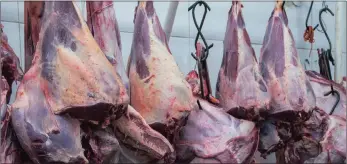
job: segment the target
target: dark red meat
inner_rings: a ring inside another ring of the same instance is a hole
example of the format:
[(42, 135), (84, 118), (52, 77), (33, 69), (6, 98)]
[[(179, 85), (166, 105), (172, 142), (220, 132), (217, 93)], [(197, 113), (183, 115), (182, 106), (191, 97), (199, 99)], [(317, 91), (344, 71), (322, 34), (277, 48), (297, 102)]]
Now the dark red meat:
[(263, 42), (263, 47), (261, 48), (260, 65), (263, 77), (267, 84), (271, 98), (269, 115), (273, 118), (289, 122), (296, 122), (309, 114), (307, 113), (314, 108), (316, 103), (314, 93), (310, 84), (300, 63), (292, 33), (288, 26), (288, 21), (287, 16), (281, 7), (279, 2), (272, 13), (268, 23), (267, 28)]
[(120, 33), (117, 20), (116, 21), (115, 11), (113, 7), (113, 1), (88, 1), (87, 4), (87, 22), (88, 26), (94, 37), (94, 38), (108, 59), (114, 67), (127, 89), (129, 91), (129, 80), (125, 71), (122, 55), (121, 46), (121, 42)]
[(153, 6), (153, 2), (149, 1), (145, 2), (139, 2), (135, 15), (135, 25), (133, 41), (127, 71), (129, 76), (131, 88), (131, 104), (141, 115), (151, 127), (168, 137), (170, 141), (174, 140), (172, 138), (179, 127), (181, 127), (185, 119), (188, 115), (194, 104), (193, 97), (189, 84), (185, 81), (182, 73), (179, 69), (168, 47), (165, 34), (161, 26)]
[(244, 21), (241, 10), (242, 6), (241, 2), (234, 1), (232, 6), (229, 12), (229, 16), (224, 41), (224, 53), (216, 87), (216, 96), (220, 101), (221, 106), (230, 114), (238, 118), (253, 120), (258, 118), (260, 110), (266, 110), (269, 106), (270, 98), (267, 87), (260, 73), (254, 50), (251, 45), (250, 39), (246, 30)]

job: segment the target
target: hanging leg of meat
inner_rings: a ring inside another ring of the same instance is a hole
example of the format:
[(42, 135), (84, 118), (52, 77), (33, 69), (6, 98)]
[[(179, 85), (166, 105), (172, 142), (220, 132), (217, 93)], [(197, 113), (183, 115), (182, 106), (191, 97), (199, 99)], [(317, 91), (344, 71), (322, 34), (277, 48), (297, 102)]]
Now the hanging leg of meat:
[(159, 133), (151, 128), (137, 111), (129, 105), (128, 108), (127, 113), (117, 120), (112, 123), (115, 129), (115, 133), (120, 143), (122, 150), (123, 155), (129, 159), (136, 163), (151, 163), (159, 161), (162, 161), (166, 163), (173, 163), (175, 159), (174, 150), (167, 139)]
[(295, 44), (291, 31), (288, 26), (288, 21), (287, 16), (281, 7), (281, 3), (277, 3), (276, 7), (272, 13), (268, 23), (267, 28), (263, 42), (263, 46), (261, 50), (260, 63), (261, 71), (265, 81), (266, 81), (271, 97), (269, 116), (278, 120), (281, 120), (289, 122), (296, 122), (308, 116), (309, 111), (315, 107), (315, 96), (311, 86), (300, 63)]
[[(193, 109), (188, 117), (187, 123), (180, 132), (180, 138), (176, 144), (177, 158), (177, 162), (182, 163), (249, 163), (253, 161), (253, 157), (258, 145), (259, 133), (258, 129), (253, 122), (238, 119), (228, 114), (221, 108), (219, 108), (204, 100), (197, 98), (199, 102), (197, 106)], [(189, 83), (195, 96), (199, 96), (200, 89), (199, 82), (199, 78), (195, 71), (191, 71), (186, 77), (186, 79)]]
[(13, 109), (12, 120), (13, 125), (22, 147), (23, 147), (35, 163), (60, 162), (70, 163), (81, 162), (86, 162), (81, 144), (80, 127), (79, 121), (75, 118), (105, 125), (109, 124), (109, 119), (116, 119), (122, 115), (126, 110), (129, 99), (125, 88), (116, 72), (96, 43), (76, 7), (72, 2), (45, 2), (44, 12), (42, 20), (42, 26), (40, 37), (37, 45), (33, 64), (25, 75), (17, 93), (16, 101), (12, 105)]
[(30, 68), (34, 56), (36, 45), (39, 39), (39, 34), (41, 27), (41, 20), (43, 13), (44, 5), (44, 1), (39, 2), (33, 1), (27, 1), (25, 2), (24, 3), (24, 33), (25, 37), (24, 41), (25, 47), (25, 72)]
[(44, 14), (41, 22), (42, 26), (39, 42), (37, 44), (34, 61), (31, 69), (27, 72), (23, 82), (33, 80), (39, 85), (38, 89), (42, 90), (48, 106), (51, 111), (56, 114), (68, 113), (72, 116), (81, 119), (93, 121), (107, 121), (117, 116), (121, 116), (126, 109), (129, 99), (124, 86), (120, 78), (115, 70), (104, 55), (92, 36), (76, 7), (72, 2), (45, 2)]
[(11, 94), (12, 94), (12, 89), (11, 87), (13, 82), (21, 80), (23, 73), (22, 69), (20, 67), (19, 59), (16, 55), (12, 48), (8, 43), (8, 39), (7, 35), (3, 32), (3, 25), (0, 24), (0, 28), (1, 34), (0, 38), (1, 42), (0, 47), (1, 58), (0, 56), (1, 68), (1, 75), (5, 77), (7, 84), (8, 82), (9, 87), (7, 91), (6, 99), (6, 104), (9, 103)]
[(260, 72), (254, 50), (251, 45), (250, 39), (246, 30), (244, 21), (241, 10), (242, 6), (241, 2), (234, 1), (232, 6), (229, 12), (229, 16), (224, 41), (224, 53), (216, 87), (216, 96), (220, 101), (221, 106), (229, 113), (235, 117), (250, 120), (254, 120), (259, 118), (259, 111), (262, 110), (268, 109), (270, 98), (267, 87), (260, 73)]
[[(309, 79), (310, 82), (316, 97), (316, 106), (320, 109), (324, 110), (327, 114), (329, 114), (333, 108), (335, 108), (333, 113), (331, 114), (346, 118), (346, 113), (347, 109), (346, 104), (346, 89), (342, 85), (335, 82), (327, 79), (318, 73), (314, 71), (306, 71), (306, 74)], [(331, 86), (332, 84), (333, 88), (338, 94), (332, 94), (326, 95), (327, 93), (331, 91)], [(336, 103), (336, 107), (333, 106), (335, 106)]]
[(189, 84), (184, 80), (184, 76), (180, 71), (171, 53), (167, 43), (165, 33), (164, 33), (157, 16), (152, 1), (147, 1), (145, 2), (139, 2), (135, 15), (135, 26), (132, 47), (127, 69), (130, 81), (131, 89), (131, 104), (142, 116), (151, 127), (165, 135), (172, 141), (175, 133), (184, 123), (185, 118), (187, 117), (194, 104), (193, 97)]
[(122, 80), (128, 91), (129, 91), (129, 80), (127, 74), (126, 74), (122, 56), (121, 47), (121, 42), (120, 33), (114, 10), (112, 1), (88, 1), (87, 4), (87, 22), (88, 26), (94, 37), (94, 38), (108, 59), (114, 67), (117, 72), (120, 76)]

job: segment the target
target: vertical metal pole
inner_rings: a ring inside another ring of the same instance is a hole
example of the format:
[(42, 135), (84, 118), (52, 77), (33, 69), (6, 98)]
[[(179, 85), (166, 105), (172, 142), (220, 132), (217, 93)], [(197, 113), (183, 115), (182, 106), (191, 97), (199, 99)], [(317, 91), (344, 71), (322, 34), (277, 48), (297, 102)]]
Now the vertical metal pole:
[(341, 67), (344, 65), (342, 63), (342, 46), (341, 48), (342, 37), (346, 37), (344, 36), (342, 36), (342, 28), (341, 28), (343, 21), (340, 19), (343, 17), (343, 13), (344, 7), (346, 2), (345, 2), (339, 1), (341, 2), (336, 2), (335, 17), (335, 40), (336, 38), (335, 45), (335, 61), (334, 80), (335, 82), (340, 83), (342, 80), (343, 75), (342, 74), (343, 69), (346, 69)]
[(172, 30), (172, 29), (174, 22), (175, 18), (178, 5), (179, 1), (174, 1), (170, 2), (170, 3), (169, 7), (165, 21), (164, 31), (166, 35), (167, 41), (168, 42), (169, 42)]

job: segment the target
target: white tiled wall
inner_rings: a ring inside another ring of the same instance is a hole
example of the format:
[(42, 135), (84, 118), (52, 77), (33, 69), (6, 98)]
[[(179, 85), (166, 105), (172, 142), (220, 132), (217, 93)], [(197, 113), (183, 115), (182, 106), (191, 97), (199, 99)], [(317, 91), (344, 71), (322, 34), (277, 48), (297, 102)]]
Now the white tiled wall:
[[(179, 66), (183, 73), (187, 73), (194, 68), (195, 62), (190, 55), (194, 48), (194, 42), (196, 31), (192, 18), (191, 12), (186, 11), (192, 2), (183, 1), (179, 4), (170, 42), (170, 48)], [(208, 2), (211, 8), (207, 15), (203, 29), (203, 32), (209, 43), (213, 43), (214, 47), (211, 50), (211, 55), (208, 59), (211, 80), (213, 90), (215, 84), (222, 57), (224, 32), (226, 27), (227, 15), (232, 2)], [(300, 7), (287, 7), (286, 10), (289, 21), (289, 25), (293, 33), (301, 60), (309, 59), (311, 64), (307, 66), (309, 69), (318, 70), (317, 55), (316, 48), (329, 48), (323, 33), (315, 32), (315, 40), (311, 57), (308, 56), (311, 45), (303, 41), (303, 34), (305, 27), (305, 21), (310, 2), (295, 2)], [(9, 42), (21, 60), (21, 65), (24, 66), (24, 27), (23, 23), (24, 17), (24, 2), (1, 2), (1, 21), (4, 26), (4, 31), (8, 36)], [(274, 2), (244, 2), (243, 14), (246, 23), (246, 27), (251, 38), (251, 41), (257, 55), (259, 57), (261, 45), (268, 19), (274, 6)], [(121, 33), (123, 58), (125, 64), (129, 56), (132, 39), (134, 10), (137, 2), (133, 1), (131, 2), (115, 2), (114, 6)], [(335, 18), (325, 13), (323, 17), (331, 40), (334, 48), (335, 38)], [(169, 6), (169, 2), (155, 2), (155, 8), (161, 22), (163, 24), (166, 17), (166, 13)], [(313, 8), (309, 23), (314, 25), (318, 23), (318, 13), (322, 6), (320, 2), (315, 2)], [(84, 16), (86, 18), (85, 2), (76, 2)], [(343, 57), (344, 65), (346, 62), (346, 38), (343, 38)], [(327, 2), (328, 7), (335, 12), (335, 2)], [(196, 11), (198, 21), (202, 17), (198, 15), (204, 11), (199, 8)], [(345, 32), (346, 26), (346, 22), (343, 22), (344, 26), (342, 31)], [(344, 32), (342, 36), (346, 36)], [(346, 13), (346, 8), (343, 12)]]

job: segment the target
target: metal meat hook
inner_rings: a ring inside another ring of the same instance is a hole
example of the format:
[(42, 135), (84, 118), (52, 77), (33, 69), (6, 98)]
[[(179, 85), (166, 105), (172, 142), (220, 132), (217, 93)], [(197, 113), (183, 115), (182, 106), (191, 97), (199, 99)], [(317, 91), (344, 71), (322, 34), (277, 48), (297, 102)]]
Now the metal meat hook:
[(328, 11), (333, 17), (334, 15), (334, 14), (328, 7), (324, 7), (326, 8), (321, 9), (319, 13), (319, 19), (320, 25), (328, 41), (329, 45), (329, 50), (331, 50), (332, 46), (331, 47), (331, 42), (329, 37), (324, 26), (323, 25), (322, 20), (322, 16), (323, 12), (327, 12)]
[[(209, 11), (211, 10), (207, 3), (203, 1), (197, 1), (188, 8), (188, 11), (192, 10), (192, 14), (193, 20), (198, 32), (195, 39), (195, 49), (197, 49), (197, 44), (199, 36), (200, 36), (206, 48), (205, 51), (207, 52), (201, 56), (200, 60), (204, 61), (205, 60), (206, 60), (209, 54), (209, 49), (213, 47), (213, 44), (209, 45), (208, 45), (206, 40), (201, 31), (203, 24), (205, 20), (207, 14), (207, 10)], [(198, 6), (196, 5), (202, 6), (200, 5), (204, 5), (204, 13), (202, 19), (200, 23), (200, 25), (198, 25), (195, 14), (195, 8)], [(191, 54), (194, 59), (197, 60), (197, 58), (193, 53)]]
[[(206, 12), (211, 10), (207, 3), (203, 1), (197, 1), (188, 8), (188, 11), (192, 10), (192, 15), (195, 26), (198, 32), (197, 33), (195, 40), (195, 44), (196, 54), (192, 53), (191, 54), (192, 57), (197, 61), (199, 77), (200, 79), (200, 86), (201, 96), (203, 99), (207, 99), (209, 102), (214, 104), (218, 103), (217, 99), (215, 99), (212, 95), (212, 91), (210, 83), (210, 80), (208, 72), (207, 62), (206, 60), (209, 54), (209, 49), (213, 47), (213, 44), (209, 45), (208, 45), (206, 40), (201, 31), (204, 22), (207, 14), (208, 13)], [(204, 13), (201, 21), (199, 26), (196, 20), (195, 11), (195, 10), (197, 6), (198, 4), (199, 6), (204, 5)], [(198, 42), (199, 36), (200, 36), (206, 48), (201, 47), (201, 44), (198, 48)], [(207, 92), (205, 95), (204, 91), (204, 82), (206, 82)], [(201, 110), (201, 106), (198, 100), (198, 104)]]
[(327, 96), (331, 94), (334, 95), (336, 95), (337, 99), (333, 107), (329, 113), (329, 115), (332, 115), (340, 100), (340, 95), (338, 91), (337, 93), (337, 91), (333, 89), (333, 85), (331, 83), (331, 91), (327, 93), (324, 94), (324, 96)]
[[(313, 6), (313, 2), (315, 1), (311, 1), (310, 7), (306, 18), (306, 29), (308, 29), (309, 28), (308, 23), (309, 17)], [(320, 25), (318, 24), (312, 29), (314, 30)]]

